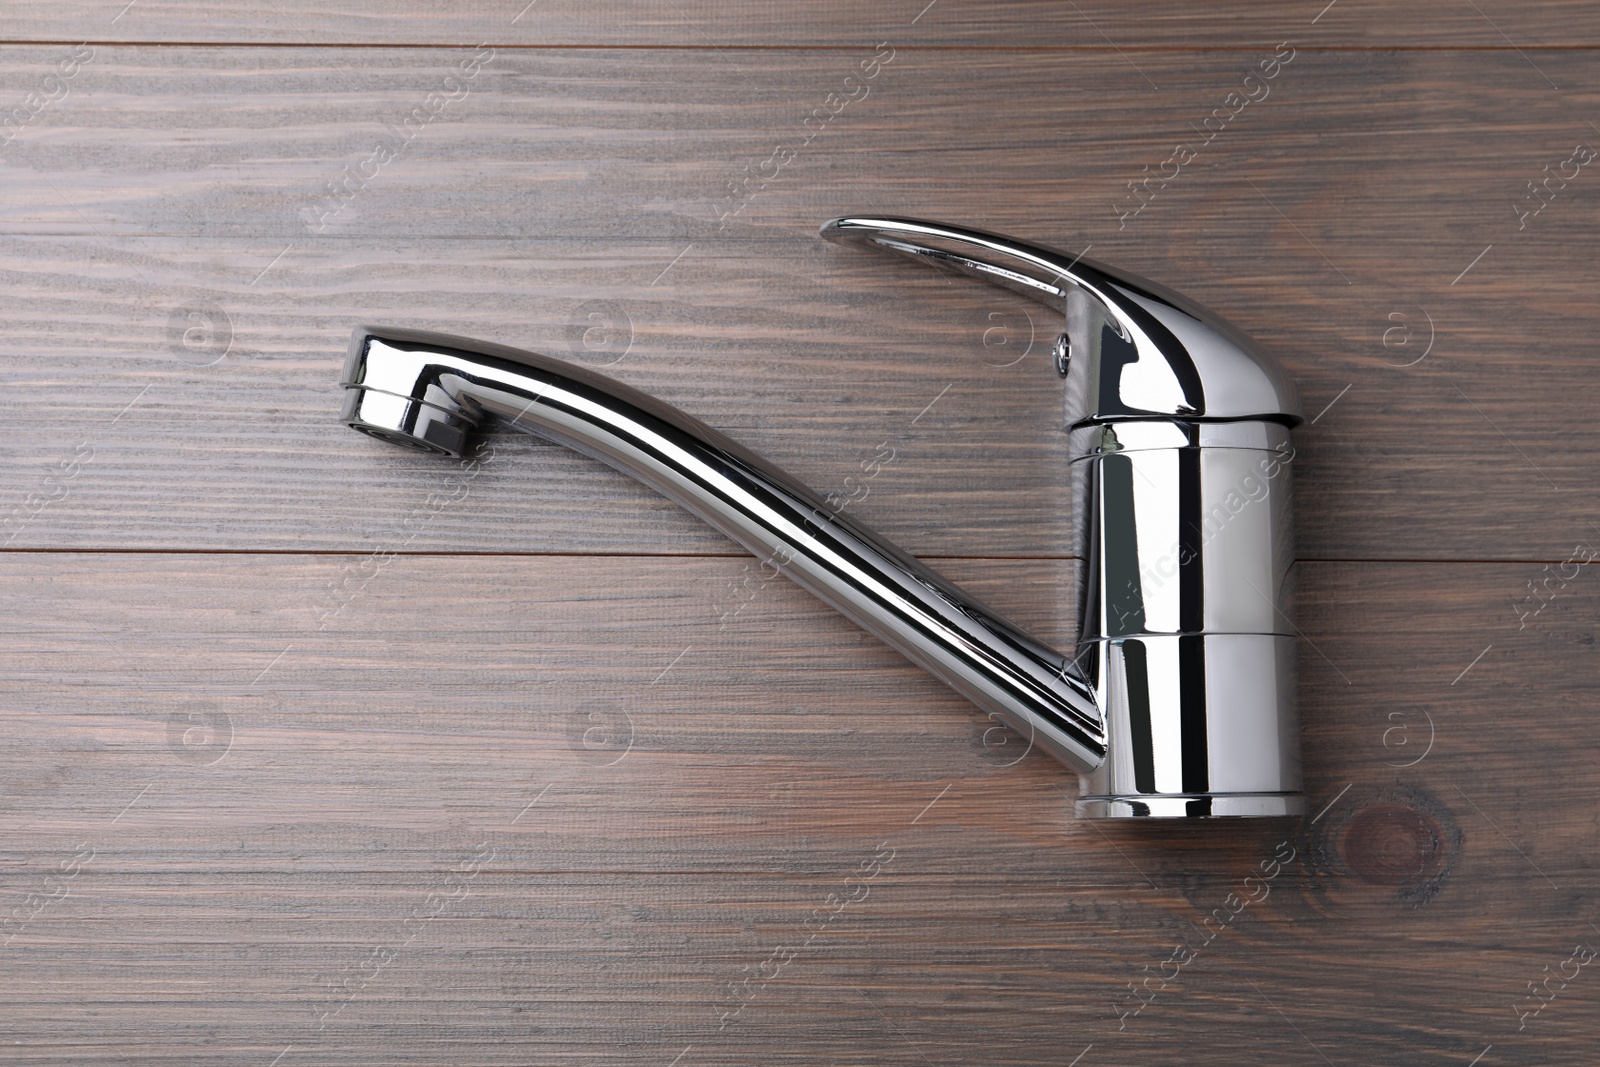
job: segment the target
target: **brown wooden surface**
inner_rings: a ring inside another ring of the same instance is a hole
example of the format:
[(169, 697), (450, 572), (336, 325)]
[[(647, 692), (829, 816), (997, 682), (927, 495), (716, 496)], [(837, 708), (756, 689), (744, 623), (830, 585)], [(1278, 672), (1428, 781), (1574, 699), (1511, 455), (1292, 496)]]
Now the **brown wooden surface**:
[[(0, 1062), (64, 1064), (1240, 1064), (1593, 1064), (1600, 964), (1573, 969), (1574, 948), (1600, 949), (1595, 697), (1600, 571), (1566, 562), (1600, 550), (1595, 329), (1598, 162), (1520, 229), (1512, 205), (1578, 144), (1600, 145), (1599, 22), (1582, 4), (1191, 8), (1177, 4), (595, 5), (557, 2), (390, 7), (68, 2), (9, 10), (0, 43), (0, 107), (36, 110), (0, 152), (1, 428)], [(350, 326), (372, 320), (464, 332), (580, 359), (676, 402), (831, 493), (886, 444), (895, 455), (850, 510), (1055, 643), (1074, 636), (1058, 387), (1044, 360), (1057, 323), (1010, 295), (815, 240), (818, 222), (865, 209), (999, 228), (1090, 254), (1185, 289), (1282, 355), (1317, 420), (1297, 431), (1298, 617), (1310, 819), (1176, 827), (1075, 822), (1075, 780), (877, 643), (629, 480), (532, 438), (492, 436), (480, 474), (360, 438), (335, 424), (337, 371)], [(1282, 40), (1296, 57), (1169, 188), (1120, 228), (1112, 206)], [(482, 41), (496, 54), (451, 104), (319, 231), (322, 192), (433, 90)], [(760, 166), (883, 40), (896, 50), (873, 83), (725, 224), (729, 185)], [(1208, 943), (1201, 924), (1286, 848), (1294, 860)], [(1141, 1011), (1130, 992), (1183, 944), (1196, 955)], [(46, 78), (85, 40), (95, 52), (58, 90)]]
[(398, 0), (377, 9), (304, 0), (273, 0), (260, 6), (245, 2), (63, 0), (9, 10), (3, 39), (24, 41), (99, 40), (130, 42), (279, 44), (297, 47), (352, 44), (566, 46), (600, 45), (770, 48), (788, 46), (870, 46), (890, 31), (919, 46), (1134, 50), (1278, 44), (1288, 31), (1314, 32), (1323, 46), (1557, 48), (1595, 45), (1600, 25), (1592, 6), (1573, 0), (1537, 0), (1512, 7), (1435, 2), (1400, 6), (1373, 0), (1348, 0), (1280, 6), (1234, 1), (1199, 6), (1170, 0), (1134, 5), (1098, 0), (1050, 4), (1003, 0), (982, 4), (945, 0), (893, 0), (868, 6), (837, 0), (800, 4), (761, 0), (734, 5), (702, 0), (641, 4), (610, 0), (492, 0), (467, 6)]

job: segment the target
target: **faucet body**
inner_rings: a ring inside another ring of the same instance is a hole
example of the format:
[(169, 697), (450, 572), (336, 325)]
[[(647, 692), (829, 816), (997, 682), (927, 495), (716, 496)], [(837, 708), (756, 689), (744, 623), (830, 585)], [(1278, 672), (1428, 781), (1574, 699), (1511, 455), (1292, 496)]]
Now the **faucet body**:
[(1095, 424), (1072, 432), (1071, 478), (1080, 507), (1081, 605), (1080, 665), (1094, 686), (1109, 742), (1106, 760), (1082, 776), (1078, 813), (1089, 816), (1285, 815), (1299, 813), (1301, 801), (1294, 696), (1294, 649), (1284, 610), (1291, 562), (1288, 429), (1271, 422), (1130, 421)]
[(545, 356), (455, 336), (365, 326), (354, 331), (345, 369), (344, 423), (393, 443), (459, 457), (471, 432), (490, 418), (566, 445), (636, 477), (714, 526), (1080, 774), (1079, 814), (1088, 817), (1197, 817), (1291, 815), (1302, 811), (1286, 584), (1290, 565), (1289, 427), (1300, 418), (1292, 382), (1234, 330), (1165, 290), (1097, 264), (982, 232), (904, 219), (840, 219), (825, 226), (824, 237), (925, 257), (1043, 299), (1067, 314), (1057, 360), (1066, 380), (1067, 469), (1082, 567), (1081, 639), (1072, 657), (1054, 651), (761, 458), (678, 409), (596, 372)]

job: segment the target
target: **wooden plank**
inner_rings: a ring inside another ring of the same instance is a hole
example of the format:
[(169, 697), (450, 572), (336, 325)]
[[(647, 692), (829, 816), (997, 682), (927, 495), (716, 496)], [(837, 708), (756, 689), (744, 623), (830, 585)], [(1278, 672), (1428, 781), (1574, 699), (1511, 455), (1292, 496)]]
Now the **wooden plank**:
[[(1041, 82), (1061, 84), (1061, 63), (1023, 54), (952, 52), (897, 56), (879, 87), (769, 185), (728, 198), (726, 181), (762, 161), (855, 51), (769, 53), (759, 91), (699, 56), (666, 52), (520, 52), (484, 66), (475, 89), (317, 234), (318, 192), (457, 58), (448, 51), (351, 50), (336, 66), (314, 49), (104, 48), (9, 146), (0, 245), (10, 310), (2, 345), (17, 406), (0, 430), (11, 463), (0, 474), (0, 512), (12, 547), (290, 548), (349, 551), (393, 542), (404, 516), (451, 476), (439, 463), (352, 438), (333, 424), (332, 382), (349, 325), (370, 318), (475, 334), (586, 359), (677, 402), (831, 493), (886, 441), (898, 455), (853, 510), (918, 554), (1062, 556), (1069, 551), (1054, 381), (1041, 364), (1056, 324), (1016, 299), (815, 240), (818, 220), (860, 208), (919, 213), (1050, 239), (1169, 282), (1227, 315), (1285, 358), (1318, 422), (1300, 431), (1300, 554), (1312, 558), (1562, 559), (1600, 517), (1565, 506), (1595, 489), (1590, 346), (1594, 261), (1573, 251), (1600, 237), (1582, 177), (1520, 231), (1512, 205), (1522, 183), (1582, 139), (1597, 92), (1581, 55), (1540, 57), (1565, 90), (1552, 94), (1510, 53), (1301, 53), (1201, 161), (1119, 230), (1115, 198), (1235, 76), (1235, 55), (1142, 53), (1167, 89), (1091, 90), (1117, 80), (1116, 57), (1074, 57), (1071, 114), (1032, 106)], [(473, 499), (427, 522), (408, 547), (497, 551), (732, 551), (670, 505), (574, 456), (516, 441)], [(39, 48), (10, 49), (1, 68), (19, 91), (50, 69)]]
[[(1600, 587), (1586, 566), (1531, 620), (1506, 610), (1533, 569), (1507, 564), (1300, 564), (1303, 708), (1314, 818), (1282, 823), (1178, 827), (1091, 825), (1069, 818), (1070, 776), (1036, 753), (1015, 761), (975, 711), (799, 591), (773, 584), (725, 619), (714, 591), (742, 578), (736, 559), (415, 557), (395, 561), (319, 631), (314, 603), (351, 557), (21, 553), (0, 585), (6, 623), (3, 878), (10, 914), (0, 988), (7, 1045), (28, 1062), (372, 1062), (681, 1062), (802, 1061), (898, 1062), (924, 1054), (1010, 1064), (1065, 1062), (1093, 1043), (1095, 1062), (1150, 1062), (1181, 1040), (1189, 1063), (1237, 1064), (1247, 1047), (1291, 1063), (1315, 1059), (1308, 1040), (1336, 1062), (1466, 1061), (1493, 1043), (1498, 1063), (1587, 1064), (1595, 989), (1579, 979), (1518, 1030), (1518, 998), (1593, 934), (1594, 721), (1586, 702)], [(1061, 562), (945, 560), (944, 569), (1055, 641), (1071, 573)], [(1200, 924), (1287, 842), (1294, 856), (1266, 893), (1205, 941)], [(1184, 943), (1195, 957), (1135, 1015), (1128, 985), (1157, 970)]]
[(1591, 6), (1560, 0), (1520, 3), (1515, 11), (1444, 5), (1409, 8), (1363, 0), (1344, 0), (1270, 9), (1238, 2), (1208, 5), (1202, 10), (1173, 1), (1125, 6), (1099, 0), (1063, 5), (1004, 0), (979, 6), (924, 0), (902, 0), (865, 6), (833, 1), (796, 6), (766, 0), (734, 6), (687, 0), (667, 4), (549, 0), (500, 0), (457, 7), (407, 2), (386, 4), (381, 14), (295, 0), (278, 0), (264, 8), (242, 3), (104, 3), (97, 0), (71, 0), (8, 14), (6, 40), (278, 44), (282, 45), (425, 44), (672, 46), (710, 49), (761, 48), (776, 45), (871, 45), (882, 39), (929, 47), (1027, 47), (1131, 52), (1148, 47), (1224, 49), (1274, 45), (1287, 38), (1329, 46), (1471, 47), (1541, 49), (1595, 44), (1600, 38)]
[[(1174, 225), (1195, 236), (1189, 263), (1216, 261), (1247, 275), (1232, 242), (1294, 250), (1306, 281), (1389, 285), (1425, 242), (1458, 241), (1447, 263), (1433, 264), (1443, 287), (1491, 240), (1528, 245), (1554, 229), (1596, 225), (1573, 201), (1585, 194), (1582, 176), (1519, 234), (1512, 204), (1587, 137), (1600, 90), (1585, 52), (1554, 52), (1540, 61), (1558, 92), (1514, 52), (1286, 50), (1283, 56), (1188, 51), (1139, 53), (1159, 90), (1099, 52), (1063, 57), (1017, 51), (878, 52), (871, 48), (763, 52), (759, 73), (734, 70), (690, 51), (545, 49), (496, 53), (464, 76), (478, 52), (456, 49), (353, 49), (334, 59), (321, 49), (99, 47), (69, 80), (56, 76), (71, 49), (0, 48), (4, 94), (20, 101), (57, 77), (57, 96), (22, 116), (2, 156), (9, 174), (0, 234), (251, 236), (308, 243), (315, 237), (649, 238), (685, 242), (732, 236), (791, 238), (841, 209), (930, 213), (1096, 245), (1103, 255), (1166, 247)], [(1235, 92), (1260, 94), (1225, 121), (1207, 144), (1203, 122)], [(1277, 72), (1253, 91), (1242, 80), (1267, 61)], [(1197, 153), (1190, 163), (1163, 165), (1181, 141)], [(1151, 176), (1143, 211), (1127, 184)], [(1512, 267), (1497, 258), (1482, 265), (1491, 277)], [(426, 122), (402, 124), (427, 104)]]

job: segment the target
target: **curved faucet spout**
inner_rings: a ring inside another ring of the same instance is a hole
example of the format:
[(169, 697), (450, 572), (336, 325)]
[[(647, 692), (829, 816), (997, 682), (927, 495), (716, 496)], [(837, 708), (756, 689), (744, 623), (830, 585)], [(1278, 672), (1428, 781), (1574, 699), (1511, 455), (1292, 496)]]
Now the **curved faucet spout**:
[(393, 443), (458, 457), (466, 446), (467, 434), (489, 418), (563, 444), (633, 476), (692, 512), (1083, 775), (1102, 765), (1107, 753), (1104, 723), (1090, 685), (1065, 657), (1007, 621), (955, 585), (832, 506), (793, 477), (680, 410), (606, 376), (550, 357), (459, 337), (401, 329), (362, 327), (354, 331), (342, 383), (347, 389), (342, 418), (349, 426)]

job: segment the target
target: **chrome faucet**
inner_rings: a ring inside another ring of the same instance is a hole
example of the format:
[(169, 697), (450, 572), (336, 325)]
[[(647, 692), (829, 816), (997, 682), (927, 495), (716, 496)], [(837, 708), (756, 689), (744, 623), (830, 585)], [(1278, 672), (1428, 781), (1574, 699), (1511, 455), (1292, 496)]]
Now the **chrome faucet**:
[(680, 410), (599, 373), (553, 358), (475, 340), (397, 328), (357, 327), (344, 370), (343, 422), (376, 438), (458, 458), (473, 430), (491, 418), (575, 449), (634, 476), (708, 522), (1081, 775), (1080, 817), (1288, 816), (1303, 813), (1287, 581), (1292, 560), (1289, 429), (1301, 420), (1297, 394), (1285, 371), (1227, 323), (1163, 288), (1086, 259), (981, 231), (899, 218), (841, 218), (824, 225), (822, 237), (914, 255), (1023, 293), (1064, 311), (1067, 324), (1053, 351), (1064, 385), (1068, 466), (1081, 571), (1081, 636), (1074, 657), (1054, 651), (758, 456)]

